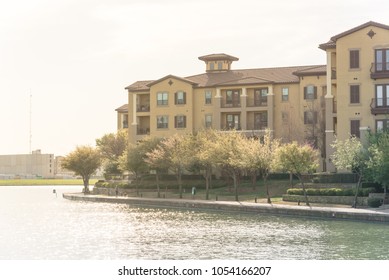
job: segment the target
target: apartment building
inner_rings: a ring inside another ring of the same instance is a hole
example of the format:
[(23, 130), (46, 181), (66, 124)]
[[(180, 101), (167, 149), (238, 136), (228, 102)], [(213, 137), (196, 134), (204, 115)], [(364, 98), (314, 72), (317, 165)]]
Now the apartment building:
[(325, 97), (325, 109), (326, 113), (325, 124), (326, 128), (325, 133), (327, 166), (333, 171), (329, 156), (333, 152), (330, 146), (334, 139), (335, 135), (340, 139), (346, 139), (350, 134), (359, 137), (365, 142), (367, 132), (380, 130), (389, 128), (388, 124), (389, 104), (389, 26), (374, 22), (368, 22), (332, 37), (328, 42), (318, 46), (326, 52), (327, 58), (327, 91)]
[(224, 53), (201, 56), (197, 59), (206, 64), (204, 73), (187, 77), (170, 75), (154, 80), (138, 81), (126, 87), (128, 94), (128, 104), (116, 109), (118, 113), (118, 128), (128, 127), (130, 142), (135, 143), (147, 135), (166, 137), (178, 133), (191, 133), (207, 128), (211, 128), (224, 131), (237, 130), (249, 136), (260, 136), (266, 129), (270, 129), (274, 136), (286, 142), (290, 141), (309, 142), (321, 150), (322, 171), (334, 171), (329, 156), (332, 152), (330, 145), (337, 134), (341, 140), (353, 134), (363, 138), (365, 131), (386, 128), (389, 124), (386, 117), (389, 111), (389, 26), (373, 22), (369, 22), (330, 38), (330, 41), (319, 46), (327, 55), (327, 64), (302, 66), (248, 69), (234, 69), (233, 64), (238, 58)]

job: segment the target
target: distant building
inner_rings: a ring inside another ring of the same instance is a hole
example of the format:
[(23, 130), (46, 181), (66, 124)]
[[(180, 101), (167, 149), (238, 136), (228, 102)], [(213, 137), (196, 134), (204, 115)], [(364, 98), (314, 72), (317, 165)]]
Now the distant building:
[(53, 154), (42, 154), (40, 150), (32, 151), (32, 154), (5, 155), (0, 155), (0, 178), (8, 179), (9, 178), (55, 178), (55, 172), (54, 168), (55, 162)]

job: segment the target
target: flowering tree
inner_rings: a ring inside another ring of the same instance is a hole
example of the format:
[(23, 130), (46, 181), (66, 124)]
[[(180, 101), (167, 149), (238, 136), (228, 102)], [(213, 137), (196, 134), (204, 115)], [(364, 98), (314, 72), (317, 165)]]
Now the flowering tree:
[(88, 146), (78, 146), (75, 150), (67, 155), (64, 159), (62, 163), (62, 167), (69, 170), (74, 171), (76, 175), (82, 176), (84, 186), (83, 191), (85, 194), (89, 192), (89, 180), (92, 174), (94, 174), (101, 164), (101, 156), (98, 150), (92, 147)]
[(218, 137), (216, 130), (208, 129), (199, 132), (195, 135), (193, 149), (194, 158), (193, 156), (194, 163), (198, 165), (199, 169), (203, 171), (203, 175), (205, 179), (206, 183), (206, 200), (210, 199), (209, 198), (209, 191), (211, 183), (212, 173), (214, 162), (215, 155), (216, 150), (212, 148), (214, 144)]
[(369, 160), (367, 164), (372, 178), (376, 182), (382, 184), (384, 188), (385, 196), (386, 198), (386, 191), (389, 184), (389, 132), (382, 132), (372, 137), (374, 141), (368, 149), (370, 156)]
[(228, 132), (219, 132), (217, 135), (217, 140), (211, 143), (209, 148), (213, 151), (213, 157), (215, 164), (225, 171), (233, 179), (235, 194), (235, 200), (238, 201), (238, 182), (241, 172), (244, 167), (244, 162), (240, 147), (244, 144), (244, 137), (239, 133), (235, 131), (230, 131)]
[(182, 176), (184, 171), (189, 165), (191, 161), (192, 155), (192, 149), (190, 145), (190, 141), (191, 139), (190, 135), (184, 135), (176, 134), (168, 138), (163, 139), (159, 145), (151, 152), (146, 154), (147, 155), (146, 162), (152, 166), (159, 169), (163, 166), (165, 166), (176, 175), (177, 180), (179, 187), (179, 197), (182, 198)]
[(361, 183), (363, 178), (366, 173), (368, 168), (367, 164), (369, 159), (368, 152), (357, 137), (353, 136), (343, 141), (336, 139), (331, 146), (335, 149), (334, 153), (332, 157), (332, 161), (337, 168), (352, 171), (350, 172), (356, 173), (358, 177), (358, 181), (356, 189), (354, 201), (352, 207), (356, 208), (358, 194)]
[(318, 165), (317, 160), (317, 151), (309, 145), (300, 145), (295, 142), (285, 144), (277, 148), (274, 159), (273, 164), (274, 168), (286, 171), (297, 176), (300, 181), (303, 189), (306, 205), (310, 206), (309, 203), (304, 183), (303, 176), (306, 173), (312, 172), (316, 169)]

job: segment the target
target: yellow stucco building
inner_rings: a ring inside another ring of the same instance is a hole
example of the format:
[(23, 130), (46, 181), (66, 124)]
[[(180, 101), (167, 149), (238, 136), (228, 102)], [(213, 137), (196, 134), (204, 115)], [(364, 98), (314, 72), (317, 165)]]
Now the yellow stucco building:
[(286, 142), (294, 140), (301, 142), (308, 141), (321, 150), (322, 164), (322, 171), (334, 171), (329, 157), (333, 151), (330, 146), (336, 134), (340, 139), (346, 139), (351, 133), (363, 138), (366, 131), (388, 128), (389, 124), (387, 116), (389, 112), (389, 26), (373, 22), (369, 22), (332, 37), (330, 41), (319, 46), (327, 54), (327, 64), (289, 67), (246, 69), (233, 69), (233, 62), (239, 58), (222, 53), (202, 56), (198, 58), (205, 63), (205, 73), (186, 77), (170, 75), (151, 81), (138, 81), (126, 87), (128, 94), (128, 104), (116, 109), (118, 113), (118, 129), (128, 128), (130, 142), (134, 143), (140, 140), (146, 135), (165, 137), (178, 133), (195, 132), (209, 127), (219, 130), (227, 130), (236, 129), (249, 136), (263, 134), (265, 129), (272, 129), (274, 137), (281, 138)]

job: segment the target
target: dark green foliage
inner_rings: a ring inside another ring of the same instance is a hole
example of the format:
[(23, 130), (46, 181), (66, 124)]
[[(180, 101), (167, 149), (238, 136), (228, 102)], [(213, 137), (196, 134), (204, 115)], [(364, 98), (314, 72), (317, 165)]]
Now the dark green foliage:
[(373, 208), (377, 208), (381, 206), (382, 204), (382, 200), (379, 198), (369, 198), (368, 201), (368, 206)]
[[(355, 195), (355, 190), (350, 188), (346, 189), (336, 188), (308, 188), (307, 190), (306, 188), (307, 195), (316, 196), (351, 196)], [(289, 189), (287, 190), (287, 194), (292, 195), (303, 195), (304, 193), (302, 188), (292, 188), (294, 189)], [(375, 188), (368, 188), (364, 189), (360, 189), (359, 192), (359, 196), (368, 197), (369, 193), (374, 192)]]

